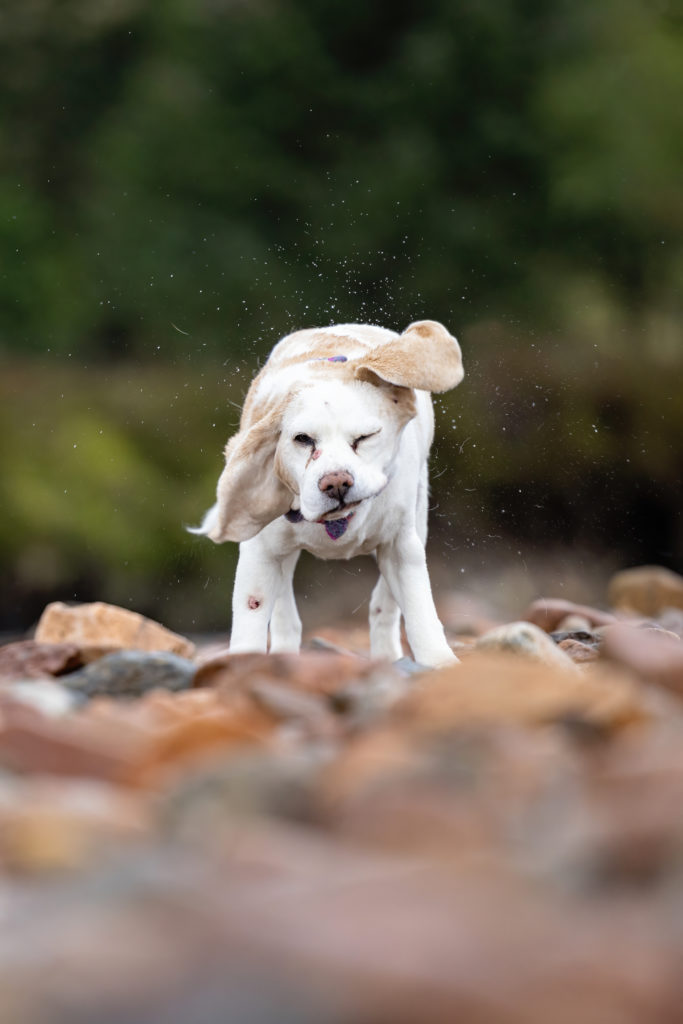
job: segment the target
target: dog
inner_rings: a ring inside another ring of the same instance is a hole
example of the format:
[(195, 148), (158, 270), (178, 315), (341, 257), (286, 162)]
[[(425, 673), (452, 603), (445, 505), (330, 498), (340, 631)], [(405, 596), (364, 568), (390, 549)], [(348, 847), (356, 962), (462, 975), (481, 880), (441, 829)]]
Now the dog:
[(217, 484), (217, 501), (194, 531), (215, 541), (241, 543), (234, 587), (230, 652), (298, 652), (302, 629), (293, 591), (293, 573), (302, 548), (323, 559), (348, 559), (358, 554), (375, 555), (380, 575), (369, 602), (371, 657), (396, 661), (402, 657), (400, 617), (415, 661), (431, 668), (458, 661), (448, 644), (434, 605), (426, 562), (428, 457), (435, 427), (430, 392), (443, 392), (457, 386), (464, 376), (460, 346), (442, 324), (428, 319), (410, 324), (401, 334), (376, 326), (352, 324), (300, 330), (280, 339), (247, 393), (238, 430), (225, 447), (225, 466)]

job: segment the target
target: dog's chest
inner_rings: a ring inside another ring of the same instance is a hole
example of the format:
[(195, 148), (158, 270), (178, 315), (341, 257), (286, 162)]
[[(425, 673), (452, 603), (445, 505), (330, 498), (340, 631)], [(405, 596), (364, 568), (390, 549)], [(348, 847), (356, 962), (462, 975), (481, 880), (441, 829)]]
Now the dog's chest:
[(322, 524), (314, 523), (301, 523), (296, 526), (295, 540), (298, 547), (324, 560), (345, 560), (361, 555), (368, 555), (374, 553), (383, 540), (387, 540), (387, 527), (386, 516), (371, 515), (365, 516), (357, 515), (350, 523), (343, 535), (335, 539), (329, 536)]

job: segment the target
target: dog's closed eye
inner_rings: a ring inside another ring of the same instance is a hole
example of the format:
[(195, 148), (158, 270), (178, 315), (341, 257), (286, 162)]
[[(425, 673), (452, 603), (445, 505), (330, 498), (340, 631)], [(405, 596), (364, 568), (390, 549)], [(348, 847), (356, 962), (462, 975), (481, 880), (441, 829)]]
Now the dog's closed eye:
[(313, 438), (306, 434), (300, 433), (295, 436), (294, 439), (295, 442), (304, 446), (308, 446), (315, 447), (315, 442)]
[(379, 434), (381, 430), (378, 430), (366, 435), (362, 435), (358, 437), (352, 442), (351, 446), (354, 452), (356, 452), (359, 445), (364, 441)]

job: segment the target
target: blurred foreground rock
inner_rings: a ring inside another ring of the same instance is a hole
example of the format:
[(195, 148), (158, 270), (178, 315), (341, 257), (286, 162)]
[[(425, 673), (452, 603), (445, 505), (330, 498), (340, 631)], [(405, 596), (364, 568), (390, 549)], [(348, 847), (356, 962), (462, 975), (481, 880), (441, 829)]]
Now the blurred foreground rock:
[(211, 1024), (218, 1020), (262, 1024), (453, 1024), (576, 1024), (674, 1024), (683, 1004), (683, 817), (683, 643), (676, 634), (676, 607), (595, 609), (549, 598), (536, 602), (520, 622), (503, 624), (453, 598), (449, 625), (463, 662), (431, 673), (405, 659), (396, 666), (369, 660), (359, 632), (339, 626), (300, 655), (231, 655), (218, 650), (139, 649), (162, 641), (164, 629), (116, 608), (67, 626), (72, 610), (34, 640), (0, 647), (0, 1016), (14, 1024)]

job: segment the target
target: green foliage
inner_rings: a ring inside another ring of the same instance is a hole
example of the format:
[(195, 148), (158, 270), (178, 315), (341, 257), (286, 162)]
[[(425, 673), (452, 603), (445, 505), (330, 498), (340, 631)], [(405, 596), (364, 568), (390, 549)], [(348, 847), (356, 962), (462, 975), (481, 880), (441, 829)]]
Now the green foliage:
[(577, 287), (617, 298), (639, 317), (675, 319), (681, 264), (681, 138), (678, 109), (683, 82), (681, 23), (657, 5), (643, 1), (481, 0), (477, 3), (430, 0), (425, 4), (262, 0), (254, 4), (134, 1), (107, 3), (7, 0), (0, 15), (0, 56), (6, 88), (0, 99), (0, 137), (5, 161), (0, 178), (1, 342), (7, 349), (98, 354), (241, 352), (245, 342), (257, 353), (290, 327), (339, 320), (375, 320), (398, 326), (422, 314), (444, 318), (458, 328), (494, 316), (533, 327), (564, 329)]

